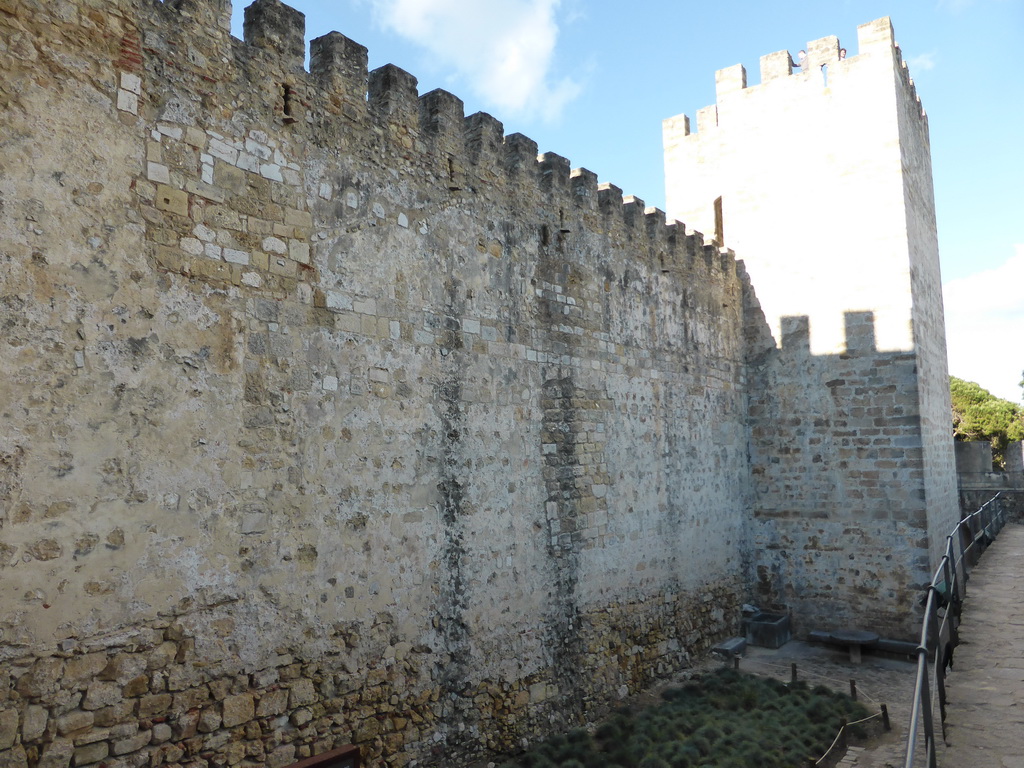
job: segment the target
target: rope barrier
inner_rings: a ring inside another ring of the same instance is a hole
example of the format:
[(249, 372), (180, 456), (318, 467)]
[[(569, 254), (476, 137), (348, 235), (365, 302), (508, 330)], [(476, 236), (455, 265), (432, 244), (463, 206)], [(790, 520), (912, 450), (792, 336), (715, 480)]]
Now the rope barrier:
[(840, 730), (832, 743), (822, 756), (815, 761), (815, 765), (819, 765), (825, 758), (829, 756), (832, 751), (840, 741), (842, 739), (844, 731), (851, 726), (866, 722), (873, 719), (883, 717), (883, 713), (879, 712), (862, 719), (845, 724)]

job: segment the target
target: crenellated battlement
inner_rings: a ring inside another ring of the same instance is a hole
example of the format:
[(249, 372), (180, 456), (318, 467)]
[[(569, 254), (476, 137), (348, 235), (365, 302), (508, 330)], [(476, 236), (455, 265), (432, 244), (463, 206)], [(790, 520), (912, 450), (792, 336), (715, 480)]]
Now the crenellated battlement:
[[(310, 41), (308, 74), (302, 67), (305, 56), (305, 15), (278, 0), (257, 0), (245, 10), (244, 41), (220, 42), (231, 62), (219, 78), (227, 89), (234, 78), (231, 67), (245, 73), (248, 80), (262, 83), (268, 98), (250, 105), (252, 121), (271, 119), (306, 142), (351, 144), (354, 130), (377, 136), (445, 179), (449, 192), (456, 193), (469, 183), (467, 174), (512, 191), (531, 183), (562, 207), (587, 215), (598, 212), (607, 226), (625, 228), (631, 238), (651, 236), (651, 242), (667, 248), (671, 240), (664, 233), (676, 230), (661, 212), (646, 212), (643, 200), (608, 193), (612, 186), (598, 185), (596, 175), (583, 169), (572, 170), (569, 160), (554, 153), (539, 154), (536, 143), (521, 134), (504, 135), (503, 124), (484, 112), (466, 117), (461, 99), (443, 89), (420, 95), (416, 77), (390, 63), (368, 72), (368, 49), (336, 31)], [(185, 0), (173, 8), (193, 20), (230, 12), (230, 4), (221, 0)], [(173, 39), (178, 33), (173, 18), (158, 34)], [(173, 65), (185, 72), (196, 65), (186, 58), (178, 58)], [(646, 215), (659, 226), (640, 226)], [(177, 49), (164, 48), (166, 54), (174, 56)]]
[[(914, 85), (895, 39), (889, 18), (885, 17), (857, 27), (858, 55), (849, 55), (842, 47), (838, 36), (827, 36), (808, 42), (802, 59), (795, 61), (790, 51), (784, 50), (766, 54), (760, 58), (760, 84), (748, 85), (746, 68), (740, 63), (715, 72), (716, 104), (698, 109), (696, 136), (718, 127), (720, 111), (724, 108), (729, 111), (730, 101), (737, 98), (759, 98), (766, 88), (769, 94), (780, 88), (799, 88), (806, 99), (846, 87), (847, 82), (855, 81), (859, 69), (876, 69), (879, 63), (894, 68), (905, 88), (910, 90), (912, 100), (920, 104)], [(682, 137), (691, 135), (689, 117), (681, 115), (666, 122), (666, 136)], [(925, 117), (924, 110), (920, 109), (921, 118)]]
[(286, 70), (304, 69), (306, 48), (305, 41), (305, 15), (299, 11), (276, 0), (256, 0), (244, 10), (244, 40), (247, 45), (264, 50), (272, 57), (277, 59), (281, 67)]

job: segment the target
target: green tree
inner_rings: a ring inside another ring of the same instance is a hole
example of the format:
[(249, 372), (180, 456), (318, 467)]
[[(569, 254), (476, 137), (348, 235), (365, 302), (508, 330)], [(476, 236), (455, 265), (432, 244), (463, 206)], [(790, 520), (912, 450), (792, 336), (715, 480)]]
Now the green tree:
[(994, 463), (1002, 468), (1005, 462), (1004, 454), (1008, 443), (1024, 439), (1024, 409), (1009, 401), (996, 397), (976, 383), (950, 376), (950, 385), (952, 404), (952, 417), (954, 438), (958, 440), (988, 440), (992, 443)]

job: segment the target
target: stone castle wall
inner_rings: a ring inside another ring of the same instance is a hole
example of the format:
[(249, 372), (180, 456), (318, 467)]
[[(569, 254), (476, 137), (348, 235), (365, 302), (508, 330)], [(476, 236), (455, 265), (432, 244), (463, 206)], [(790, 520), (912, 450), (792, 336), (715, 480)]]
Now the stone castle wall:
[(418, 96), (414, 78), (392, 66), (366, 73), (366, 49), (336, 33), (314, 41), (305, 73), (302, 15), (272, 0), (248, 9), (244, 44), (228, 35), (229, 5), (219, 0), (0, 1), (0, 240), (3, 244), (0, 481), (0, 767), (282, 765), (354, 740), (372, 764), (457, 763), (594, 716), (734, 631), (743, 591), (748, 484), (742, 282), (733, 258), (569, 164), (482, 114), (464, 118), (460, 101), (444, 91)]
[(809, 42), (805, 67), (795, 73), (787, 50), (761, 57), (761, 83), (748, 85), (744, 68), (739, 64), (716, 73), (716, 104), (698, 111), (696, 134), (684, 114), (664, 122), (669, 215), (716, 234), (741, 256), (756, 294), (747, 296), (752, 479), (756, 496), (751, 530), (759, 601), (794, 611), (798, 630), (864, 625), (889, 636), (912, 639), (920, 621), (910, 607), (938, 564), (948, 532), (958, 520), (941, 294), (927, 122), (886, 18), (858, 27), (858, 49), (843, 57), (836, 36)]

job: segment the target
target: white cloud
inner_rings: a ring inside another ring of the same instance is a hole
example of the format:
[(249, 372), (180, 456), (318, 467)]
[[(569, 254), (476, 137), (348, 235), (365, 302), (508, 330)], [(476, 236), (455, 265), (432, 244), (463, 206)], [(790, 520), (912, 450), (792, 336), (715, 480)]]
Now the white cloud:
[(500, 119), (511, 117), (557, 119), (564, 107), (579, 91), (579, 85), (568, 77), (554, 78), (551, 67), (559, 31), (556, 15), (560, 0), (491, 0), (467, 3), (463, 0), (372, 0), (376, 16), (385, 27), (426, 49), (435, 63), (466, 80), (476, 96), (495, 107)]
[(996, 395), (1014, 402), (1021, 402), (1021, 390), (1018, 385), (1024, 366), (1024, 244), (1016, 244), (1014, 255), (999, 267), (947, 282), (944, 286), (944, 297), (950, 374), (976, 382)]
[(907, 63), (911, 74), (929, 71), (935, 68), (936, 64), (936, 56), (934, 52), (929, 52), (910, 58)]

